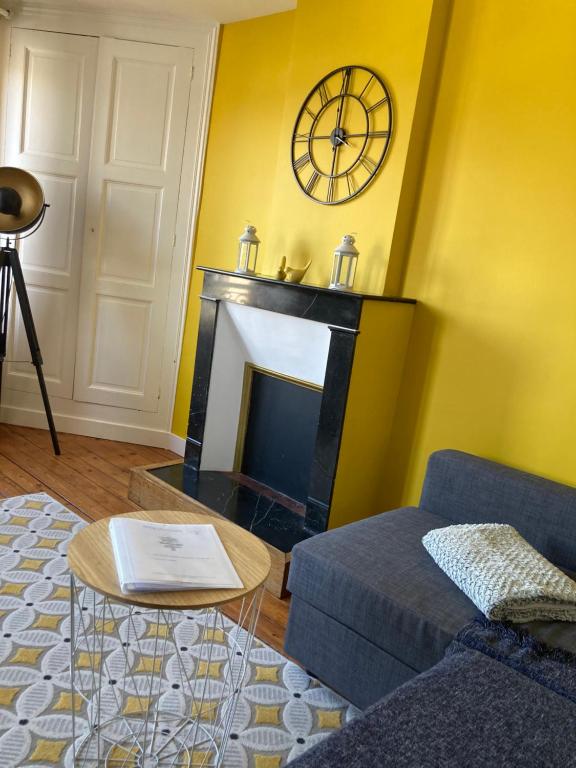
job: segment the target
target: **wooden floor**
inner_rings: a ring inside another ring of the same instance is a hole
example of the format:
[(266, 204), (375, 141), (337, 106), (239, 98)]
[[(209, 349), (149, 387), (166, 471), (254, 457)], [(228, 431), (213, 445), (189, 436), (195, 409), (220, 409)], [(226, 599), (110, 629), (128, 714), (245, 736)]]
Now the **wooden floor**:
[[(87, 520), (95, 520), (122, 513), (136, 510), (140, 508), (128, 499), (129, 471), (132, 467), (172, 460), (179, 461), (179, 457), (167, 450), (68, 434), (59, 433), (62, 456), (54, 457), (48, 431), (0, 424), (0, 497), (5, 498), (30, 493), (45, 492)], [(289, 605), (288, 600), (279, 600), (266, 592), (257, 633), (262, 640), (281, 652)], [(230, 606), (229, 614), (234, 618), (234, 607)]]

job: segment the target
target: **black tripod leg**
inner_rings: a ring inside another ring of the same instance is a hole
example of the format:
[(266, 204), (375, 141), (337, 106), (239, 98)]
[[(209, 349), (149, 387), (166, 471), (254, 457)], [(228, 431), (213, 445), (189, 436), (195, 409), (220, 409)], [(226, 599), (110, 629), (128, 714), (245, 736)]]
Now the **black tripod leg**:
[(61, 455), (58, 438), (52, 414), (41, 363), (37, 362), (34, 363), (36, 370), (41, 393), (46, 414), (54, 451), (55, 455)]
[(39, 384), (55, 454), (60, 455), (60, 449), (49, 400), (42, 368), (42, 359), (26, 287), (17, 251), (12, 249), (8, 255), (17, 296), (32, 358), (32, 362), (36, 369)]
[(11, 276), (10, 267), (3, 259), (0, 269), (0, 402), (1, 404), (3, 364), (6, 358), (7, 338), (7, 327), (9, 306), (10, 286)]

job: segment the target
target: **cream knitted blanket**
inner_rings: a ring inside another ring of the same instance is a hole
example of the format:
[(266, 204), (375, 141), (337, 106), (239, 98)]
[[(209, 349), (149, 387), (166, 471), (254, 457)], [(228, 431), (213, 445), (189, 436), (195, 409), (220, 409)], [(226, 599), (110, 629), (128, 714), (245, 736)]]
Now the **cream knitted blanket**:
[(423, 537), (422, 543), (437, 564), (489, 619), (520, 623), (541, 620), (576, 621), (576, 583), (548, 561), (538, 552), (510, 525), (498, 524), (463, 524), (432, 530)]

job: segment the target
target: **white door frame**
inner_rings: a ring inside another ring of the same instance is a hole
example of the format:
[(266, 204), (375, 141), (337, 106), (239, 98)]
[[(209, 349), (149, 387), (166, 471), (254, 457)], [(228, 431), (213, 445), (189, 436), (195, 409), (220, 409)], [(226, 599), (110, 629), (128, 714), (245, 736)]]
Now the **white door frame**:
[[(57, 398), (50, 398), (57, 427), (64, 431), (165, 447), (183, 453), (184, 441), (170, 433), (174, 406), (192, 263), (192, 249), (197, 221), (215, 70), (219, 25), (191, 23), (169, 20), (76, 11), (51, 10), (45, 7), (26, 5), (6, 24), (4, 33), (3, 72), (7, 72), (9, 57), (9, 28), (17, 27), (44, 31), (107, 37), (194, 48), (194, 75), (192, 81), (188, 116), (182, 168), (182, 182), (176, 223), (174, 256), (170, 283), (163, 371), (158, 412), (148, 413)], [(39, 394), (13, 391), (4, 387), (1, 414), (3, 421), (45, 428), (45, 416)], [(7, 88), (3, 81), (1, 100), (1, 129), (2, 157), (4, 153), (5, 124)]]

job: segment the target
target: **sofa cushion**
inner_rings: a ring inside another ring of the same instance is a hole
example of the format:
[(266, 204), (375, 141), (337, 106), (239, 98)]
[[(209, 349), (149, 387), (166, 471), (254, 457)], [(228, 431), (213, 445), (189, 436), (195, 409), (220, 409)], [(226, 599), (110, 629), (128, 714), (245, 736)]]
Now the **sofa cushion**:
[(297, 545), (293, 550), (288, 587), (295, 595), (362, 636), (416, 671), (424, 671), (442, 658), (445, 649), (457, 632), (476, 615), (477, 610), (473, 604), (436, 565), (421, 543), (422, 536), (432, 529), (446, 526), (445, 519), (416, 508), (402, 508), (318, 535)]
[(576, 492), (575, 488), (462, 452), (453, 450), (440, 450), (430, 456), (419, 507), (454, 523), (504, 523), (514, 526), (523, 537), (546, 558), (563, 569), (576, 570)]

